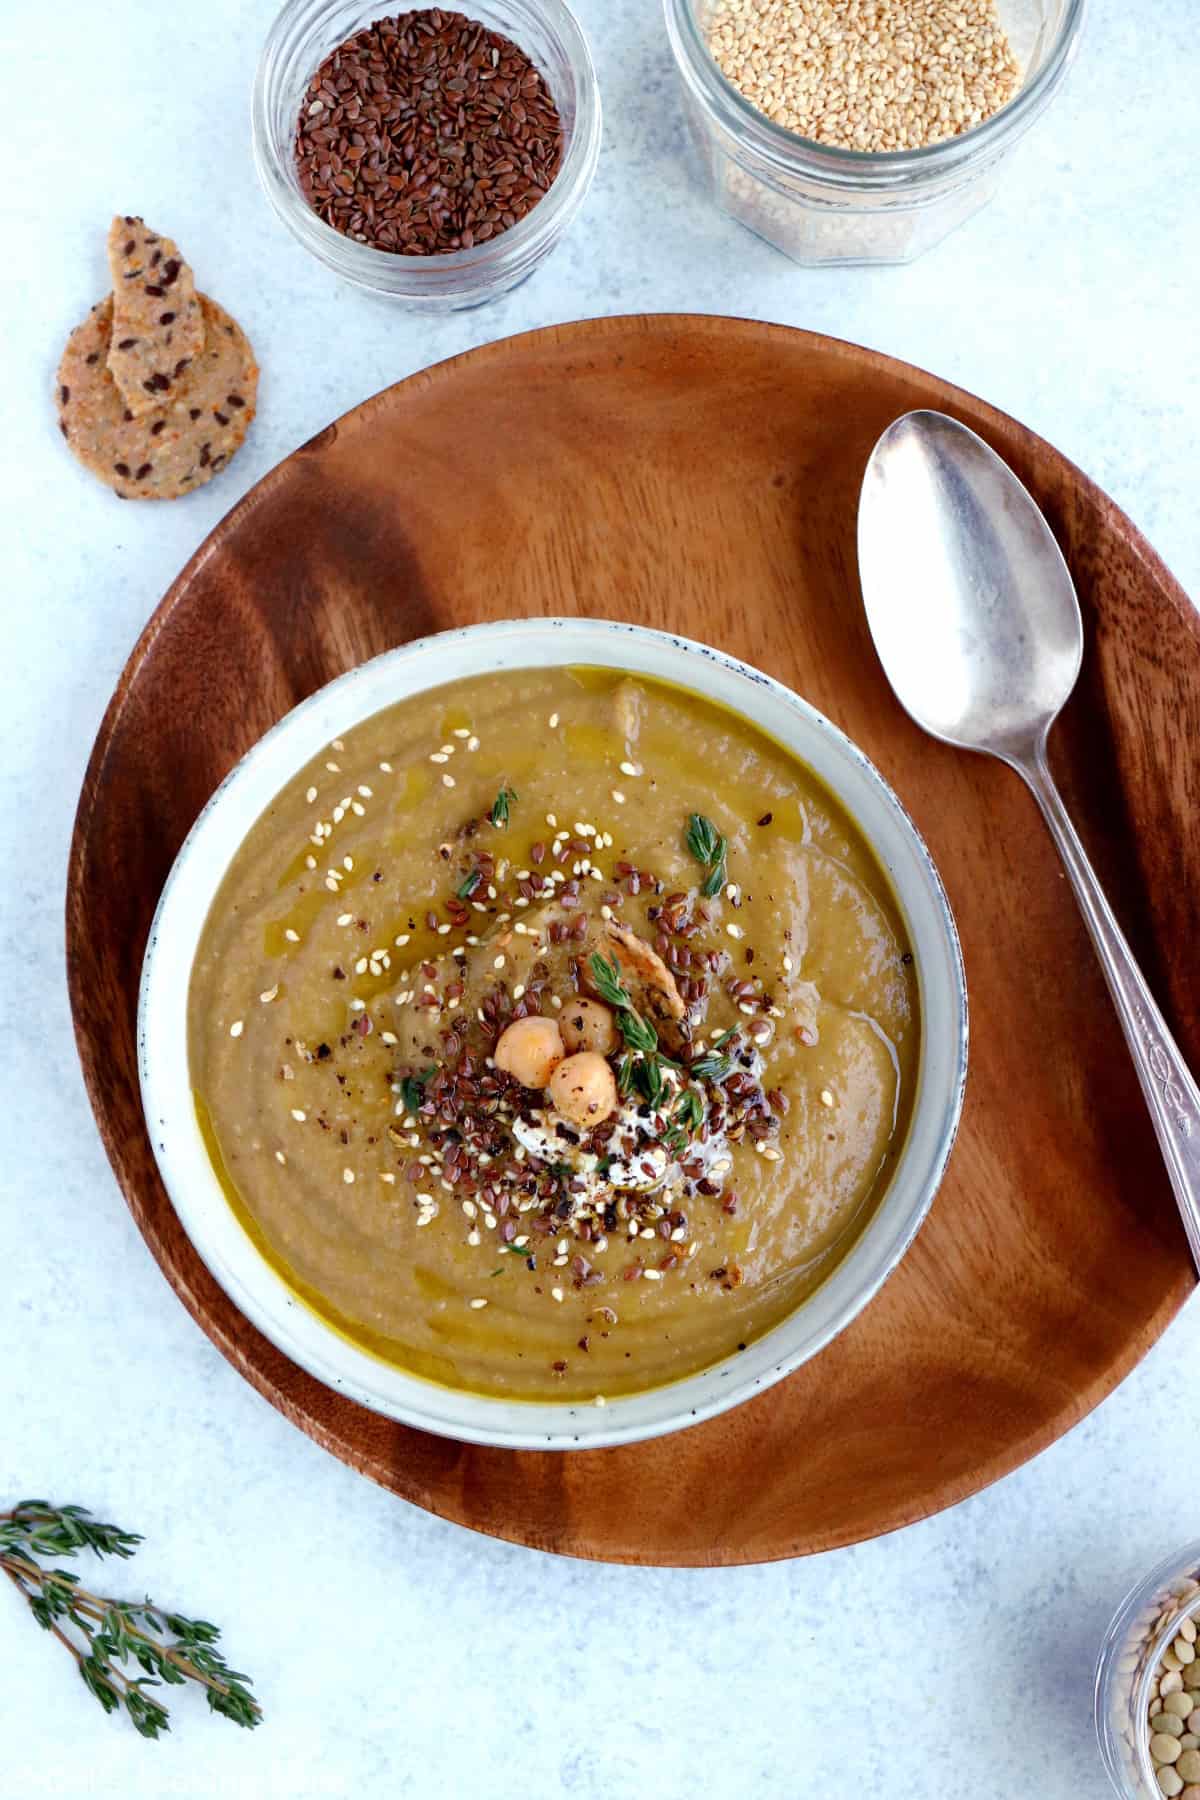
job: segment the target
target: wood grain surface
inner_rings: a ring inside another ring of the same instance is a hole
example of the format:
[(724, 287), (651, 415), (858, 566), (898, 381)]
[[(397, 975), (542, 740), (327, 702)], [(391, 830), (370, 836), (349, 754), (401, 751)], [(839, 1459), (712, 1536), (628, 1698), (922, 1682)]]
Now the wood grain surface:
[[(1193, 1275), (1151, 1128), (1080, 919), (1030, 796), (1010, 772), (925, 738), (898, 708), (874, 658), (859, 597), (853, 539), (859, 481), (875, 436), (903, 410), (932, 405), (962, 418), (1004, 455), (1044, 508), (1079, 584), (1088, 638), (1082, 678), (1052, 742), (1052, 758), (1084, 838), (1186, 1054), (1200, 1064), (1200, 962), (1194, 947), (1200, 876), (1200, 622), (1130, 521), (1071, 464), (1018, 424), (932, 376), (846, 344), (780, 327), (724, 319), (658, 316), (579, 323), (493, 344), (400, 383), (329, 427), (270, 474), (218, 527), (171, 588), (133, 653), (102, 725), (82, 791), (70, 863), (67, 918), (70, 989), (83, 1071), (113, 1166), (143, 1235), (180, 1298), (232, 1363), (285, 1414), (341, 1459), (413, 1502), (474, 1528), (558, 1552), (641, 1563), (718, 1564), (794, 1556), (880, 1534), (954, 1502), (1015, 1467), (1070, 1427), (1134, 1365), (1190, 1293)], [(961, 928), (972, 1011), (971, 1073), (959, 1143), (925, 1229), (881, 1295), (834, 1345), (785, 1383), (721, 1419), (648, 1445), (583, 1453), (516, 1453), (464, 1446), (411, 1431), (347, 1402), (292, 1365), (245, 1321), (192, 1252), (161, 1186), (141, 1117), (135, 1058), (136, 985), (152, 910), (174, 855), (201, 805), (239, 756), (295, 702), (354, 663), (416, 635), (477, 620), (554, 612), (629, 619), (707, 639), (766, 669), (817, 705), (864, 747), (910, 808), (941, 869)]]

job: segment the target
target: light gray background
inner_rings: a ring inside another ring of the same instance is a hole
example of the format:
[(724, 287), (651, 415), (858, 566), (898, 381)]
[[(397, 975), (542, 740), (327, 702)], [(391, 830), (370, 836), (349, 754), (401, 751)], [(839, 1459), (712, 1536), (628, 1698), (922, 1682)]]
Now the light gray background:
[[(1185, 584), (1199, 592), (1196, 168), (1200, 162), (1199, 61), (1194, 0), (1097, 0), (1071, 85), (1021, 151), (994, 206), (911, 269), (800, 272), (709, 208), (687, 171), (676, 89), (655, 0), (582, 0), (608, 111), (603, 156), (590, 204), (553, 260), (520, 292), (491, 309), (439, 321), (405, 316), (337, 284), (282, 233), (257, 192), (247, 142), (248, 87), (272, 8), (263, 0), (152, 7), (144, 0), (32, 8), (1, 0), (5, 82), (3, 511), (4, 718), (0, 1009), (7, 1074), (0, 1301), (0, 1505), (28, 1491), (77, 1500), (146, 1534), (144, 1552), (114, 1580), (218, 1620), (235, 1664), (253, 1672), (270, 1721), (252, 1737), (210, 1717), (190, 1694), (175, 1700), (173, 1736), (153, 1746), (99, 1712), (57, 1647), (0, 1591), (0, 1794), (291, 1800), (291, 1796), (577, 1796), (584, 1800), (1005, 1796), (1068, 1800), (1105, 1791), (1092, 1739), (1089, 1692), (1095, 1648), (1124, 1586), (1171, 1545), (1194, 1537), (1200, 1312), (1193, 1305), (1125, 1386), (1064, 1442), (987, 1494), (889, 1540), (791, 1565), (716, 1572), (662, 1572), (572, 1564), (466, 1534), (381, 1493), (316, 1449), (236, 1377), (171, 1294), (134, 1229), (98, 1142), (77, 1069), (64, 987), (61, 912), (68, 833), (88, 750), (120, 667), (163, 589), (218, 519), (267, 468), (333, 417), (408, 372), (496, 336), (582, 315), (651, 309), (706, 309), (812, 326), (928, 365), (1017, 415), (1072, 456), (1131, 513)], [(121, 506), (73, 463), (56, 432), (49, 390), (62, 339), (104, 289), (103, 234), (112, 211), (137, 211), (179, 237), (200, 278), (250, 331), (264, 369), (258, 422), (231, 471), (178, 506)]]

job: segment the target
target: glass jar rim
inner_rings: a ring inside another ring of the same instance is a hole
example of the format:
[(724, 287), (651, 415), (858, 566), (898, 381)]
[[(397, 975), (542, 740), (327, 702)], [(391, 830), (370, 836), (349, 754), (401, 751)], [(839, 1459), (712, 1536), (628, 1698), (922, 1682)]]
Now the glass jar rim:
[[(502, 258), (507, 263), (538, 262), (544, 244), (562, 230), (588, 192), (599, 154), (602, 116), (599, 88), (588, 39), (567, 0), (522, 0), (557, 40), (575, 82), (575, 114), (555, 177), (539, 202), (511, 227), (472, 247), (417, 256), (380, 249), (347, 236), (319, 217), (293, 181), (271, 126), (270, 98), (280, 59), (287, 55), (287, 29), (313, 0), (284, 0), (267, 33), (256, 70), (251, 99), (252, 146), (261, 184), (276, 213), (306, 248), (343, 277), (378, 292), (393, 293), (398, 279), (410, 283), (412, 293), (424, 292), (433, 297), (474, 279), (487, 284), (492, 266)], [(386, 5), (381, 5), (376, 16), (386, 16)]]
[[(1106, 1712), (1124, 1637), (1139, 1612), (1156, 1600), (1158, 1593), (1183, 1579), (1196, 1579), (1186, 1571), (1200, 1569), (1200, 1540), (1163, 1558), (1153, 1569), (1130, 1588), (1114, 1615), (1097, 1667), (1094, 1695), (1094, 1710), (1097, 1735), (1104, 1752)], [(1163, 1654), (1179, 1633), (1179, 1621), (1188, 1616), (1200, 1623), (1200, 1590), (1178, 1601), (1177, 1611), (1142, 1643), (1139, 1653), (1142, 1668), (1135, 1685), (1129, 1690), (1128, 1700), (1133, 1720), (1148, 1720), (1150, 1687), (1159, 1670)], [(1139, 1731), (1133, 1751), (1139, 1777), (1146, 1793), (1154, 1793), (1157, 1787), (1149, 1751), (1149, 1731)], [(1117, 1775), (1104, 1756), (1111, 1780), (1117, 1785)], [(1129, 1783), (1121, 1782), (1122, 1791), (1129, 1792)]]
[(695, 0), (663, 0), (667, 29), (678, 68), (701, 103), (737, 135), (748, 140), (755, 152), (784, 172), (802, 167), (842, 187), (885, 187), (940, 177), (978, 153), (999, 150), (1036, 118), (1064, 76), (1076, 49), (1088, 0), (1069, 0), (1055, 41), (1041, 68), (1005, 105), (961, 134), (912, 150), (865, 151), (830, 145), (800, 135), (768, 118), (723, 74), (709, 48), (696, 15)]

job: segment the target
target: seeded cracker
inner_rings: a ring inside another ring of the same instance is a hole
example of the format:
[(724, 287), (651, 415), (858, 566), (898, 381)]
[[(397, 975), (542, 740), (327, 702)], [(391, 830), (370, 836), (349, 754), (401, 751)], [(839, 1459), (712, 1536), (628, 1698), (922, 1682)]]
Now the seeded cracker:
[(70, 335), (58, 372), (56, 397), (60, 428), (77, 458), (123, 499), (174, 499), (204, 484), (225, 465), (243, 442), (255, 411), (258, 371), (250, 344), (238, 324), (216, 303), (202, 294), (198, 298), (205, 334), (204, 347), (155, 411), (137, 417), (127, 408), (110, 372), (107, 360), (112, 336), (113, 300), (108, 295)]
[(112, 340), (109, 351), (109, 368), (128, 409), (138, 416), (160, 407), (164, 396), (204, 346), (204, 326), (192, 272), (173, 240), (150, 231), (139, 217), (116, 216), (107, 239), (114, 305)]

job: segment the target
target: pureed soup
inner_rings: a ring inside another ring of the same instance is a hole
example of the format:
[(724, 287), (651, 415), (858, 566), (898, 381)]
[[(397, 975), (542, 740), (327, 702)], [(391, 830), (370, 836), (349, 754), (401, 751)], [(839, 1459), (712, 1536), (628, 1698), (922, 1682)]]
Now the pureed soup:
[(397, 703), (336, 740), (283, 790), (237, 851), (204, 926), (189, 990), (189, 1056), (198, 1112), (214, 1164), (243, 1227), (292, 1288), (346, 1337), (397, 1366), (454, 1388), (524, 1400), (598, 1400), (684, 1378), (736, 1352), (795, 1308), (845, 1255), (873, 1211), (902, 1142), (916, 1080), (918, 1016), (915, 974), (891, 891), (866, 841), (814, 775), (747, 720), (677, 687), (604, 670), (553, 668), (477, 677)]

